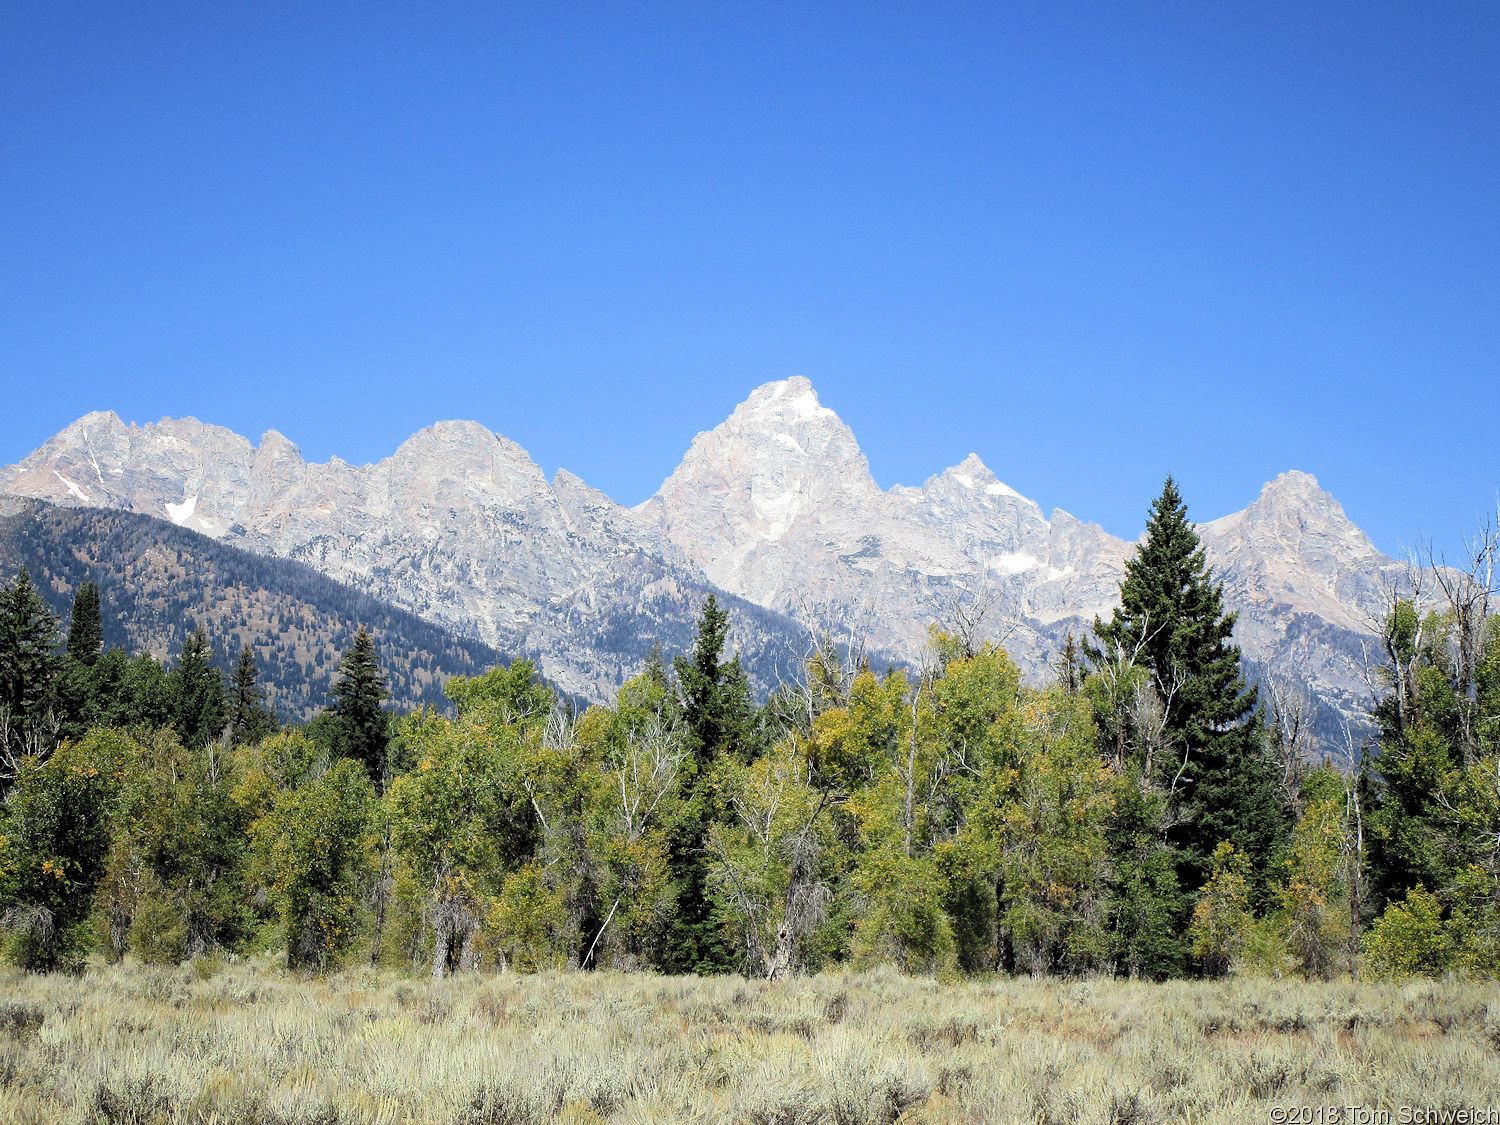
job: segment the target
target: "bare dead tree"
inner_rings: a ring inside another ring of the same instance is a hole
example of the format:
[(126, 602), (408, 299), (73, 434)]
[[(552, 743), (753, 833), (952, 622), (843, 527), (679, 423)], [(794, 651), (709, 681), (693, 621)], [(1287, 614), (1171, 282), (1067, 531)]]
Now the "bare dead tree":
[(1285, 674), (1269, 673), (1262, 681), (1268, 703), (1268, 717), (1274, 752), (1279, 766), (1280, 786), (1283, 796), (1300, 817), (1302, 811), (1301, 786), (1311, 749), (1313, 705), (1311, 697), (1304, 685)]
[(442, 979), (450, 967), (462, 970), (476, 967), (479, 961), (473, 944), (478, 933), (480, 909), (478, 899), (467, 876), (453, 873), (446, 862), (435, 872), (433, 897), (427, 912), (427, 921), (433, 926), (434, 942), (431, 975), (433, 979)]
[(543, 729), (542, 742), (543, 748), (550, 751), (565, 750), (573, 748), (576, 744), (577, 718), (570, 709), (559, 705), (554, 705)]
[(812, 815), (791, 843), (789, 859), (790, 876), (783, 904), (782, 920), (777, 929), (775, 948), (766, 978), (772, 981), (788, 978), (799, 971), (801, 940), (825, 920), (827, 905), (831, 897), (831, 890), (817, 878), (816, 866), (820, 851), (817, 839), (812, 830), (828, 801), (825, 793)]
[(1158, 755), (1165, 752), (1170, 741), (1170, 719), (1172, 704), (1186, 682), (1186, 678), (1174, 663), (1170, 679), (1160, 687), (1154, 678), (1147, 676), (1137, 676), (1131, 681), (1130, 694), (1125, 706), (1125, 712), (1134, 742), (1142, 757), (1144, 775), (1148, 779), (1153, 778)]
[(0, 793), (14, 783), (27, 759), (45, 761), (61, 742), (62, 718), (50, 709), (34, 715), (15, 715), (9, 707), (0, 706)]
[(804, 596), (799, 596), (797, 618), (807, 630), (808, 639), (799, 664), (800, 679), (781, 685), (787, 693), (797, 698), (805, 716), (806, 728), (810, 730), (815, 717), (825, 710), (846, 704), (850, 688), (861, 671), (868, 670), (867, 637), (875, 612), (873, 601), (856, 608), (828, 603), (816, 603)]
[(625, 748), (614, 755), (610, 766), (618, 790), (621, 825), (628, 840), (634, 842), (641, 838), (657, 809), (674, 788), (687, 752), (680, 728), (662, 709), (658, 709), (630, 731)]
[(1364, 877), (1365, 865), (1365, 835), (1363, 821), (1364, 810), (1360, 784), (1359, 753), (1356, 740), (1348, 722), (1346, 718), (1341, 721), (1343, 740), (1343, 759), (1341, 771), (1345, 787), (1344, 830), (1341, 834), (1344, 860), (1347, 866), (1350, 895), (1350, 918), (1346, 950), (1351, 962), (1359, 950), (1365, 897)]
[(910, 728), (904, 770), (898, 765), (898, 771), (905, 782), (906, 790), (904, 805), (904, 853), (910, 856), (915, 817), (915, 786), (918, 750), (920, 710), (921, 698), (935, 674), (935, 670), (924, 660), (918, 679), (916, 688), (912, 693), (908, 704), (910, 712)]
[(1094, 672), (1103, 686), (1116, 724), (1114, 764), (1117, 769), (1123, 767), (1129, 735), (1129, 708), (1134, 696), (1135, 684), (1144, 670), (1138, 659), (1151, 635), (1148, 630), (1143, 629), (1140, 637), (1129, 648), (1117, 641), (1111, 641), (1104, 650), (1089, 649)]
[(1486, 520), (1476, 534), (1465, 541), (1465, 565), (1451, 568), (1429, 543), (1426, 551), (1427, 567), (1447, 608), (1447, 641), (1452, 669), (1460, 701), (1459, 723), (1464, 765), (1472, 764), (1479, 754), (1477, 674), (1491, 622), (1492, 602), (1498, 592), (1496, 582), (1497, 557), (1500, 553), (1500, 529)]
[(21, 969), (30, 969), (39, 963), (45, 963), (52, 952), (56, 937), (55, 916), (51, 910), (38, 904), (12, 906), (0, 914), (0, 932), (6, 932), (16, 938)]
[[(1403, 739), (1420, 706), (1417, 673), (1417, 665), (1424, 646), (1428, 598), (1429, 572), (1414, 555), (1408, 559), (1399, 574), (1382, 582), (1376, 604), (1366, 616), (1370, 629), (1379, 639), (1380, 655), (1378, 663), (1372, 663), (1366, 651), (1364, 658), (1364, 674), (1372, 705), (1380, 700), (1388, 689), (1392, 691), (1396, 705), (1397, 734)], [(1415, 634), (1409, 645), (1402, 645), (1394, 630), (1396, 611), (1403, 601), (1410, 604), (1415, 618)]]
[[(577, 719), (571, 710), (555, 703), (542, 730), (542, 746), (544, 750), (555, 752), (573, 750), (576, 746)], [(529, 773), (522, 782), (533, 810), (544, 832), (550, 832), (551, 828), (536, 795), (537, 779)]]
[(962, 658), (972, 658), (982, 652), (987, 643), (1002, 647), (1020, 626), (1021, 616), (1005, 593), (995, 587), (991, 579), (992, 566), (988, 557), (975, 558), (978, 567), (972, 576), (973, 586), (953, 585), (946, 602), (943, 624), (947, 632), (956, 639)]

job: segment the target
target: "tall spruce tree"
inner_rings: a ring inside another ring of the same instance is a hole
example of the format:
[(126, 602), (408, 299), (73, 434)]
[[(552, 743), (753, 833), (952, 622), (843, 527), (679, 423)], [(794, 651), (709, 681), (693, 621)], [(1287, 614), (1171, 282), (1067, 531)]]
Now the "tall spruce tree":
[(388, 719), (380, 704), (388, 697), (386, 682), (380, 670), (376, 648), (365, 628), (361, 626), (350, 649), (344, 654), (339, 667), (339, 679), (328, 693), (333, 701), (332, 712), (339, 724), (340, 754), (361, 761), (378, 788), (383, 792), (386, 771), (389, 734)]
[(674, 662), (679, 685), (683, 716), (700, 770), (706, 768), (720, 752), (736, 752), (747, 721), (748, 698), (744, 691), (735, 689), (745, 681), (737, 654), (731, 662), (721, 660), (729, 626), (728, 612), (720, 607), (715, 596), (710, 593), (702, 607), (693, 651), (690, 657), (679, 656)]
[(77, 666), (92, 667), (99, 657), (103, 649), (103, 637), (101, 599), (98, 585), (93, 582), (84, 582), (79, 587), (74, 597), (66, 644), (67, 658)]
[(749, 723), (748, 686), (737, 657), (727, 662), (722, 659), (729, 626), (728, 613), (718, 605), (716, 597), (710, 593), (702, 608), (692, 655), (675, 659), (681, 709), (692, 754), (687, 774), (688, 811), (670, 842), (669, 862), (676, 888), (676, 911), (672, 920), (666, 971), (703, 974), (728, 971), (735, 965), (735, 956), (719, 930), (708, 891), (708, 861), (704, 850), (709, 826), (719, 811), (713, 798), (712, 775), (714, 764), (723, 756), (741, 753)]
[(47, 706), (59, 664), (57, 653), (57, 622), (30, 578), (29, 572), (23, 566), (13, 582), (0, 591), (0, 707), (6, 711), (13, 733), (18, 733), (21, 725), (40, 716)]
[(268, 694), (259, 686), (255, 655), (252, 647), (246, 643), (242, 648), (236, 665), (231, 675), (228, 697), (229, 724), (234, 745), (251, 745), (276, 732), (278, 724), (274, 715), (264, 704)]
[(1278, 792), (1256, 711), (1257, 691), (1242, 675), (1240, 649), (1231, 641), (1237, 614), (1224, 611), (1220, 584), (1216, 583), (1175, 482), (1168, 476), (1160, 496), (1153, 502), (1143, 540), (1121, 583), (1121, 603), (1108, 623), (1096, 618), (1090, 656), (1097, 665), (1123, 653), (1148, 669), (1166, 711), (1165, 734), (1170, 753), (1152, 766), (1188, 819), (1174, 831), (1185, 857), (1184, 884), (1195, 889), (1206, 877), (1213, 848), (1223, 839), (1251, 858), (1264, 883), (1271, 856), (1290, 830), (1290, 814)]
[(173, 725), (184, 746), (195, 749), (222, 735), (226, 725), (224, 690), (222, 672), (212, 664), (213, 653), (203, 629), (200, 625), (186, 639), (177, 663), (167, 678), (173, 716)]
[(84, 581), (75, 591), (67, 634), (62, 672), (55, 682), (58, 710), (63, 719), (62, 735), (76, 740), (100, 718), (100, 700), (107, 690), (101, 691), (100, 672), (107, 676), (113, 669), (100, 667), (103, 644), (101, 605), (98, 584)]

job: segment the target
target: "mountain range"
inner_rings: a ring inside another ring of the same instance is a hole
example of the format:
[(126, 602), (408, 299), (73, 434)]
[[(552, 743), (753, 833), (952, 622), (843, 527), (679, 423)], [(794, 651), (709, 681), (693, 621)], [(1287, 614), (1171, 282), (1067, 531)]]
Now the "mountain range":
[[(137, 426), (108, 411), (85, 415), (17, 464), (0, 470), (0, 494), (148, 514), (252, 552), (290, 559), (503, 652), (528, 653), (565, 690), (596, 700), (637, 670), (653, 644), (682, 648), (704, 596), (716, 592), (732, 609), (731, 641), (763, 688), (795, 673), (812, 629), (858, 634), (873, 657), (919, 663), (930, 625), (989, 608), (981, 627), (1003, 642), (1030, 676), (1043, 676), (1069, 632), (1079, 637), (1112, 608), (1133, 545), (1059, 509), (1048, 514), (1006, 485), (973, 454), (917, 486), (878, 487), (852, 432), (801, 377), (760, 386), (720, 426), (696, 436), (681, 463), (650, 500), (628, 509), (561, 469), (550, 482), (523, 448), (473, 422), (440, 422), (420, 431), (378, 464), (307, 463), (289, 440), (272, 430), (256, 442), (190, 417)], [(1362, 720), (1369, 700), (1364, 664), (1384, 592), (1402, 575), (1309, 474), (1289, 471), (1268, 484), (1246, 509), (1198, 526), (1229, 607), (1240, 612), (1235, 635), (1256, 674), (1274, 673), (1302, 682), (1320, 704), (1322, 726)]]

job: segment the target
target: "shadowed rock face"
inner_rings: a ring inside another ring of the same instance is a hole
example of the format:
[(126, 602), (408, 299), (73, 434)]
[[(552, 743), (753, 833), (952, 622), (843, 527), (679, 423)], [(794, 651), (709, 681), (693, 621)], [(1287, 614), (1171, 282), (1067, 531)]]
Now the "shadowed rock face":
[[(106, 412), (84, 416), (17, 465), (0, 470), (0, 492), (151, 514), (260, 552), (293, 558), (499, 648), (539, 652), (546, 672), (568, 689), (597, 699), (638, 668), (653, 639), (685, 639), (701, 598), (714, 588), (737, 596), (733, 642), (745, 651), (763, 684), (786, 672), (804, 644), (796, 621), (857, 621), (874, 651), (917, 661), (931, 621), (950, 620), (955, 606), (986, 597), (994, 603), (990, 624), (1031, 675), (1042, 675), (1070, 628), (1077, 635), (1112, 608), (1132, 545), (1058, 509), (1049, 516), (1005, 485), (973, 455), (915, 487), (878, 488), (853, 434), (802, 378), (759, 387), (723, 424), (697, 437), (678, 468), (646, 503), (628, 510), (564, 471), (550, 482), (522, 448), (472, 422), (442, 422), (420, 431), (378, 465), (307, 464), (289, 441), (272, 430), (258, 444), (191, 418), (135, 427)], [(1269, 483), (1249, 508), (1199, 528), (1229, 605), (1241, 613), (1236, 637), (1259, 667), (1297, 676), (1338, 713), (1359, 718), (1366, 699), (1361, 659), (1384, 588), (1399, 573), (1310, 476), (1291, 471)]]

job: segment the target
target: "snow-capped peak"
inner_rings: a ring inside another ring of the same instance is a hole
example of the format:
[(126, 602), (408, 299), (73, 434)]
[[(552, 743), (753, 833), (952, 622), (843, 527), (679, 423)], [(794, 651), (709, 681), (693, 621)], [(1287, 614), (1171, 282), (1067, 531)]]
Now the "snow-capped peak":
[(755, 390), (740, 408), (747, 415), (788, 425), (819, 420), (838, 421), (837, 413), (821, 405), (810, 381), (801, 375), (790, 378), (765, 384)]
[(1033, 502), (999, 480), (975, 453), (970, 453), (961, 463), (946, 470), (941, 476), (948, 478), (964, 488), (989, 497), (1005, 497), (1021, 501), (1035, 507)]

